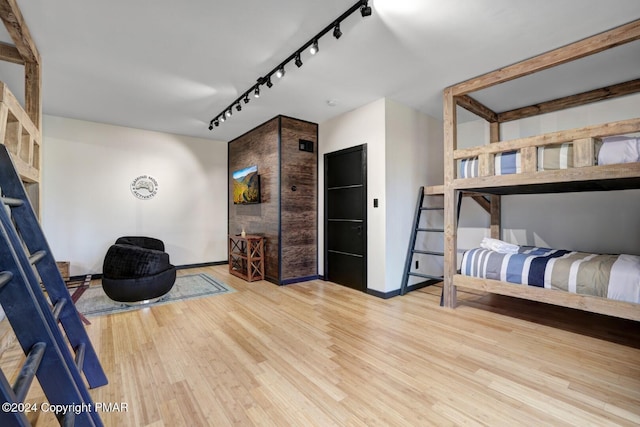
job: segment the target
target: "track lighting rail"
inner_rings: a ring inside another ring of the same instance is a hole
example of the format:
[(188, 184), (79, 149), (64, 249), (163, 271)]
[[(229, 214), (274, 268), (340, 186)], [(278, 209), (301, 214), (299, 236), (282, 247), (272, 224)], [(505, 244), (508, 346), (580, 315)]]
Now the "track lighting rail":
[(209, 130), (213, 130), (214, 126), (217, 127), (223, 122), (232, 117), (234, 107), (239, 113), (242, 108), (241, 103), (249, 104), (251, 94), (258, 99), (260, 95), (260, 86), (265, 85), (270, 89), (273, 85), (271, 79), (272, 75), (282, 79), (286, 71), (285, 66), (293, 61), (299, 69), (303, 64), (301, 57), (302, 52), (308, 49), (312, 56), (319, 52), (319, 39), (331, 31), (333, 31), (333, 36), (338, 40), (341, 36), (340, 23), (356, 11), (360, 10), (362, 17), (371, 16), (372, 10), (368, 4), (368, 0), (359, 0), (346, 11), (319, 32), (283, 61), (279, 63), (276, 67), (263, 76), (258, 78), (256, 83), (244, 92), (229, 105), (211, 120), (209, 124)]

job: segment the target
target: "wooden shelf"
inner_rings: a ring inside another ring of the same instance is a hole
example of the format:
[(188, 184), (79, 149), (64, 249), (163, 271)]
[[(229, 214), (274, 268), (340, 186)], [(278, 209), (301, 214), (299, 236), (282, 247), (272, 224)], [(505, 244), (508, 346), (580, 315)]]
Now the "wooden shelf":
[(250, 235), (243, 236), (229, 235), (229, 273), (250, 282), (264, 279), (264, 239), (262, 236)]

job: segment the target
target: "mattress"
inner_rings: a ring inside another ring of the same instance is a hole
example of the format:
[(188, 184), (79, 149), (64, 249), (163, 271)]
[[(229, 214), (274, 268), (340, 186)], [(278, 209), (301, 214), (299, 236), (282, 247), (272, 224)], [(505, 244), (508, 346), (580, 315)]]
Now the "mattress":
[(470, 276), (550, 289), (560, 290), (578, 294), (588, 295), (629, 302), (640, 303), (640, 256), (630, 255), (605, 255), (544, 248), (521, 246), (516, 254), (500, 253), (481, 248), (472, 249), (464, 253), (461, 268), (461, 274)]
[[(596, 143), (594, 163), (599, 165), (640, 162), (640, 138), (625, 135), (603, 138), (602, 142)], [(537, 170), (541, 171), (550, 170), (568, 169), (573, 167), (573, 143), (562, 143), (538, 148), (538, 157)], [(520, 151), (515, 151), (501, 153), (496, 155), (494, 163), (495, 175), (503, 175), (520, 173)], [(459, 178), (469, 178), (478, 177), (478, 157), (463, 159), (459, 162)]]

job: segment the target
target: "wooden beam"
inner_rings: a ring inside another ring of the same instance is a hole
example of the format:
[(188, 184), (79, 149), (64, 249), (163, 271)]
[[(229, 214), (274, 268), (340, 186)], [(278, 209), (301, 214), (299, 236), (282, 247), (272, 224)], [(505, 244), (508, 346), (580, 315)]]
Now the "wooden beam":
[(501, 233), (502, 229), (501, 224), (501, 196), (497, 195), (491, 195), (490, 200), (490, 234), (492, 238), (497, 239), (501, 239)]
[(529, 106), (500, 113), (497, 114), (497, 121), (501, 123), (525, 118), (587, 104), (617, 97), (623, 96), (640, 92), (640, 79), (630, 81), (626, 82), (593, 90), (536, 104)]
[(30, 119), (16, 98), (8, 89), (4, 83), (0, 82), (0, 122), (1, 126), (0, 133), (0, 144), (6, 145), (9, 150), (16, 169), (21, 178), (24, 182), (35, 183), (40, 182), (40, 167), (41, 163), (40, 158), (41, 151), (40, 147), (41, 135), (39, 130), (36, 126)]
[(487, 213), (491, 213), (491, 204), (485, 197), (477, 195), (476, 195), (469, 196), (484, 209)]
[(543, 146), (572, 141), (584, 138), (599, 138), (616, 135), (636, 132), (640, 132), (640, 118), (635, 118), (631, 119), (579, 128), (564, 130), (534, 136), (499, 142), (465, 149), (455, 150), (453, 154), (454, 159), (460, 159), (476, 157), (482, 154), (491, 153), (496, 154), (501, 152), (518, 150), (531, 146)]
[(640, 189), (640, 162), (591, 166), (584, 167), (513, 174), (489, 177), (481, 177), (456, 180), (453, 186), (456, 190), (467, 191), (474, 191), (493, 194), (529, 194), (611, 190)]
[(453, 186), (455, 177), (456, 162), (453, 155), (457, 146), (457, 127), (456, 104), (451, 89), (445, 89), (444, 94), (444, 104), (443, 108), (444, 126), (444, 240), (444, 270), (443, 303), (444, 307), (454, 308), (457, 303), (456, 287), (453, 284), (453, 278), (457, 269), (457, 235), (456, 212), (456, 192)]
[(0, 82), (0, 101), (7, 106), (9, 110), (16, 120), (22, 123), (22, 126), (29, 135), (39, 137), (39, 132), (36, 126), (25, 113), (25, 112), (17, 99), (10, 91), (4, 83)]
[(597, 151), (596, 147), (600, 141), (594, 138), (584, 138), (580, 139), (574, 140), (573, 145), (573, 167), (579, 167), (592, 166), (596, 165)]
[(478, 155), (478, 176), (491, 176), (495, 175), (495, 155), (491, 153), (486, 153)]
[(456, 104), (464, 108), (468, 111), (482, 118), (491, 123), (498, 122), (498, 115), (493, 111), (475, 99), (467, 95), (456, 97)]
[(460, 96), (521, 77), (584, 57), (624, 44), (640, 39), (640, 19), (629, 23), (542, 54), (534, 57), (502, 68), (452, 86), (451, 91), (454, 96)]
[(500, 142), (501, 138), (501, 127), (499, 122), (494, 122), (490, 123), (490, 143), (493, 143)]
[(560, 290), (548, 289), (532, 286), (518, 285), (511, 283), (460, 275), (454, 275), (454, 285), (465, 288), (531, 300), (597, 313), (633, 320), (640, 321), (640, 314), (639, 305), (630, 302), (607, 299), (595, 296), (576, 294)]
[(17, 48), (13, 45), (1, 42), (0, 43), (0, 60), (17, 64), (24, 65), (24, 60), (20, 54)]
[(427, 195), (443, 195), (444, 193), (444, 185), (438, 185), (434, 186), (428, 186), (424, 187), (424, 194)]
[(5, 26), (22, 58), (26, 62), (30, 62), (41, 63), (40, 56), (19, 8), (15, 0), (0, 0), (0, 18), (4, 22)]
[[(6, 139), (8, 123), (7, 123), (9, 108), (5, 103), (0, 102), (0, 144), (5, 144), (5, 139)], [(4, 88), (2, 88), (2, 92), (4, 92)]]
[(38, 130), (42, 128), (41, 124), (42, 112), (41, 85), (42, 80), (41, 75), (41, 66), (39, 63), (30, 61), (25, 63), (25, 111)]
[[(501, 196), (495, 195), (490, 195), (490, 202), (489, 210), (490, 216), (490, 237), (496, 239), (501, 239), (501, 233), (502, 229), (501, 224)], [(501, 126), (499, 122), (490, 123), (490, 143), (498, 143), (501, 139)]]

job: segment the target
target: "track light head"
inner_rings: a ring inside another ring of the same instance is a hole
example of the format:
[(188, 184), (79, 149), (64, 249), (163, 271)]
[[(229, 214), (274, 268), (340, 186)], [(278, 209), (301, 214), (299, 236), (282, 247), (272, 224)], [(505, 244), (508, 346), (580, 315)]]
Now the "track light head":
[(239, 101), (237, 105), (236, 104), (236, 109), (238, 112), (242, 110), (242, 107)]
[(220, 122), (222, 122), (222, 123), (226, 121), (225, 115), (223, 114), (221, 115), (220, 116)]
[(213, 130), (213, 124), (210, 123), (209, 128), (208, 128), (210, 131)]
[(333, 36), (337, 39), (339, 39), (342, 35), (342, 33), (340, 29), (340, 23), (338, 22), (336, 22), (333, 32)]
[(232, 111), (230, 107), (226, 112), (226, 117), (229, 118), (231, 117), (232, 113)]
[(270, 88), (274, 85), (273, 84), (271, 81), (271, 79), (269, 76), (266, 81), (266, 85), (269, 89)]
[(319, 51), (318, 42), (317, 40), (314, 40), (312, 45), (310, 48), (310, 53), (311, 55), (315, 55)]
[(245, 104), (248, 104), (250, 100), (249, 99), (249, 95), (247, 94), (245, 94), (244, 101)]
[(285, 75), (285, 71), (284, 66), (282, 66), (275, 72), (276, 77), (280, 79), (281, 78)]
[(300, 53), (298, 53), (295, 58), (295, 64), (299, 69), (303, 64), (303, 63), (300, 56)]
[(220, 121), (216, 120), (215, 119), (214, 124), (217, 128), (219, 126), (219, 122)]
[(368, 0), (363, 0), (361, 5), (360, 10), (362, 17), (367, 17), (371, 15), (372, 13), (372, 9), (369, 5), (368, 7)]
[(254, 96), (255, 98), (259, 98), (260, 96), (260, 91), (259, 86), (256, 86), (254, 92)]

